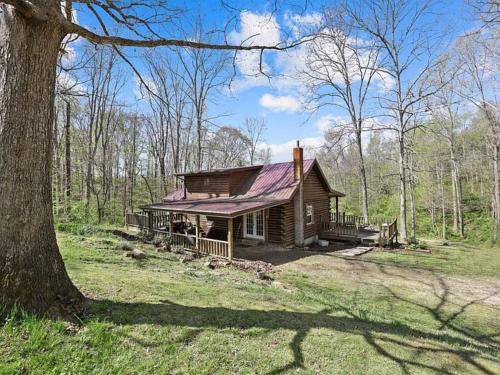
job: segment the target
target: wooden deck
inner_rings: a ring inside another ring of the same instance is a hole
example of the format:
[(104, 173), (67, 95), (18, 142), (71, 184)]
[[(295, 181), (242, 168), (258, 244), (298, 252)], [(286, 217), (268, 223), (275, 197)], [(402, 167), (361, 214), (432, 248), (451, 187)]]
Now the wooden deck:
[(361, 224), (362, 222), (360, 218), (352, 215), (333, 215), (328, 222), (322, 223), (322, 231), (319, 239), (344, 241), (364, 244), (365, 245), (375, 245), (384, 246), (388, 244), (392, 244), (397, 238), (397, 219), (375, 219), (369, 218), (369, 222), (365, 224)]
[(353, 242), (358, 242), (362, 244), (373, 245), (378, 245), (380, 233), (380, 231), (371, 230), (363, 229), (357, 229), (356, 233), (350, 234), (340, 233), (336, 231), (332, 230), (324, 231), (320, 234), (320, 239), (329, 240), (335, 240)]

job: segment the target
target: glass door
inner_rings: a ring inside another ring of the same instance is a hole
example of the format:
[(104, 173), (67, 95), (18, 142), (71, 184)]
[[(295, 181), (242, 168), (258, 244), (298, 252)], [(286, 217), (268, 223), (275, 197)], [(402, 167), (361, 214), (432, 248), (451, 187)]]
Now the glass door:
[(264, 210), (259, 210), (261, 211), (254, 212), (244, 215), (244, 225), (245, 231), (244, 233), (247, 238), (265, 239), (265, 231)]

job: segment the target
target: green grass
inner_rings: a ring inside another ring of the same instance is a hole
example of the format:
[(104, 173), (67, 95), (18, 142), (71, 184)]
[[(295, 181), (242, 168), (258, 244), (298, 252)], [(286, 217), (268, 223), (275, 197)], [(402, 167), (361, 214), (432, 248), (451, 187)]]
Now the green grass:
[(374, 253), (355, 259), (344, 259), (334, 254), (313, 255), (282, 267), (274, 283), (258, 281), (253, 274), (229, 269), (210, 270), (204, 266), (204, 259), (183, 265), (174, 254), (155, 253), (152, 247), (134, 244), (148, 253), (149, 259), (140, 262), (124, 257), (120, 248), (121, 241), (104, 233), (93, 233), (83, 236), (72, 231), (59, 234), (59, 243), (69, 272), (76, 285), (92, 300), (80, 326), (40, 319), (15, 312), (0, 325), (0, 374), (32, 373), (37, 374), (111, 374), (168, 373), (191, 374), (237, 373), (252, 374), (300, 373), (311, 374), (488, 373), (500, 373), (500, 331), (499, 302), (500, 276), (497, 271), (500, 252), (498, 248), (474, 248), (468, 245), (435, 248), (432, 254), (408, 254)]
[(446, 246), (442, 246), (440, 241), (432, 241), (428, 244), (431, 253), (411, 251), (402, 253), (378, 252), (372, 252), (362, 259), (398, 266), (420, 268), (449, 274), (460, 275), (475, 276), (483, 278), (494, 277), (500, 277), (500, 251), (498, 247), (491, 247), (487, 245), (474, 245), (467, 243), (451, 242)]

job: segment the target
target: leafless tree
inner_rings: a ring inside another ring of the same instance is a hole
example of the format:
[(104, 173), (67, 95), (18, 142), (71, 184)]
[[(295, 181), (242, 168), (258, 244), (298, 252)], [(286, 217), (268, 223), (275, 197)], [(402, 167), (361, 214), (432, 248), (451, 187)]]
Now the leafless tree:
[(245, 142), (248, 153), (249, 161), (250, 165), (254, 165), (257, 160), (261, 159), (263, 155), (258, 154), (258, 145), (264, 141), (264, 134), (267, 128), (265, 119), (261, 118), (251, 117), (247, 117), (244, 123), (243, 134), (245, 138)]
[(482, 33), (463, 37), (457, 45), (456, 49), (462, 70), (459, 94), (482, 113), (487, 122), (490, 135), (490, 145), (492, 152), (492, 169), (493, 175), (492, 198), (492, 214), (495, 223), (492, 235), (494, 242), (496, 242), (500, 228), (500, 129), (500, 100), (498, 96), (500, 88), (500, 57), (497, 52), (500, 47), (498, 39), (483, 38)]
[(377, 69), (379, 50), (377, 43), (372, 39), (361, 39), (356, 30), (346, 19), (346, 14), (342, 8), (336, 9), (327, 9), (323, 11), (322, 22), (317, 32), (317, 36), (307, 47), (306, 68), (301, 73), (311, 94), (310, 103), (316, 109), (326, 106), (333, 106), (341, 108), (347, 114), (347, 122), (335, 123), (335, 126), (345, 126), (353, 136), (359, 157), (358, 170), (362, 195), (362, 211), (365, 222), (368, 222), (369, 209), (368, 200), (368, 192), (365, 163), (363, 153), (362, 134), (367, 128), (369, 97), (374, 82), (379, 76)]
[(214, 168), (220, 168), (239, 167), (247, 164), (245, 154), (246, 138), (239, 129), (230, 127), (222, 127), (209, 137), (209, 151), (210, 160), (209, 169)]
[(382, 78), (387, 82), (388, 88), (386, 92), (379, 97), (380, 106), (385, 109), (390, 122), (386, 128), (396, 132), (398, 141), (399, 157), (400, 215), (400, 230), (402, 239), (407, 240), (407, 172), (405, 149), (405, 138), (408, 133), (415, 130), (414, 126), (422, 126), (423, 121), (414, 121), (414, 117), (422, 116), (422, 101), (436, 93), (440, 88), (430, 84), (429, 75), (442, 61), (438, 59), (440, 48), (443, 39), (435, 30), (437, 19), (433, 10), (433, 2), (429, 0), (422, 1), (412, 0), (361, 0), (350, 3), (348, 10), (349, 14), (355, 21), (355, 26), (366, 34), (367, 38), (373, 38), (380, 49), (380, 55), (381, 61), (378, 68)]

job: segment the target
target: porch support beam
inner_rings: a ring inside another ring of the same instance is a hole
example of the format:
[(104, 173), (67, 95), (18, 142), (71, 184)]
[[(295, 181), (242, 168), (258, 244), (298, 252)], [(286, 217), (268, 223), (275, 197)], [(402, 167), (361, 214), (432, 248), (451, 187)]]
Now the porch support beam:
[(200, 226), (200, 215), (196, 215), (195, 235), (195, 246), (198, 251), (199, 251), (199, 246)]
[(173, 212), (171, 211), (169, 211), (169, 232), (171, 236), (173, 232)]
[(228, 259), (231, 260), (233, 256), (233, 219), (231, 218), (228, 219), (227, 228), (227, 232), (228, 252)]
[(336, 222), (340, 221), (339, 220), (339, 198), (337, 195), (335, 198), (336, 206), (335, 205), (336, 218)]

